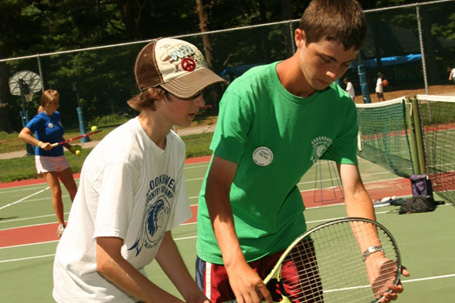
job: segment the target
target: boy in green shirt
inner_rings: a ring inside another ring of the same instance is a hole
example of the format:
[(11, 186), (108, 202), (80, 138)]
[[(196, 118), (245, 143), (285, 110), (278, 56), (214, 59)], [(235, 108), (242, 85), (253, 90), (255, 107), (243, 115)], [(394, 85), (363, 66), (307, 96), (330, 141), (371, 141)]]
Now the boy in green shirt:
[[(357, 140), (357, 115), (355, 105), (347, 93), (334, 82), (342, 76), (355, 59), (365, 40), (366, 34), (366, 21), (360, 5), (354, 0), (313, 0), (303, 15), (300, 26), (295, 32), (296, 53), (286, 60), (254, 68), (232, 82), (227, 89), (220, 103), (220, 113), (211, 146), (213, 154), (208, 173), (201, 189), (198, 214), (197, 269), (197, 282), (211, 302), (222, 302), (235, 298), (241, 303), (272, 302), (272, 296), (262, 281), (281, 254), (292, 241), (306, 230), (303, 201), (297, 184), (304, 173), (320, 158), (336, 161), (343, 185), (347, 216), (375, 219), (373, 206), (359, 175), (356, 156)], [(366, 259), (367, 268), (372, 268), (387, 261), (383, 253), (379, 250)], [(394, 299), (402, 289), (402, 285), (389, 287), (393, 291), (386, 295), (384, 302)], [(372, 245), (362, 242), (360, 250), (365, 251)], [(379, 273), (371, 272), (372, 282)], [(403, 275), (409, 275), (405, 269)]]

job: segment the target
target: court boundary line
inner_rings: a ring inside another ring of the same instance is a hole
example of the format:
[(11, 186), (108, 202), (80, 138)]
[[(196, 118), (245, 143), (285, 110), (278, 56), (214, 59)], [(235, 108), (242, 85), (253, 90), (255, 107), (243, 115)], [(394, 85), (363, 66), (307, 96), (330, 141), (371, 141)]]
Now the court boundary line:
[(29, 198), (30, 198), (43, 192), (49, 189), (49, 187), (47, 187), (43, 189), (30, 195), (20, 199), (16, 201), (5, 205), (1, 207), (0, 206), (0, 210), (1, 210), (14, 205), (22, 202)]

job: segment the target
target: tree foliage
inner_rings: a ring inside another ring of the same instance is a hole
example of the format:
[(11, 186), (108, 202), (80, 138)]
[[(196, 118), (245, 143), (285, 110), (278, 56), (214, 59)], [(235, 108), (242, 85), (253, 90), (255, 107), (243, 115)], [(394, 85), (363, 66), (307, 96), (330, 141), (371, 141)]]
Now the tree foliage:
[[(196, 0), (167, 0), (163, 1), (149, 0), (1, 0), (0, 5), (0, 58), (8, 58), (101, 46), (127, 42), (195, 33), (201, 30)], [(135, 93), (132, 74), (135, 56), (143, 44), (138, 44), (137, 47), (106, 49), (88, 52), (69, 53), (64, 55), (44, 57), (40, 60), (41, 68), (44, 72), (43, 84), (45, 88), (57, 88), (64, 99), (61, 109), (66, 124), (74, 125), (76, 120), (67, 118), (74, 115), (74, 108), (81, 104), (88, 119), (100, 113), (114, 113), (126, 110), (125, 101)], [(291, 19), (299, 19), (309, 0), (198, 0), (205, 9), (207, 20), (204, 28), (210, 31)], [(271, 30), (261, 43), (253, 45), (248, 42), (248, 38), (239, 33), (233, 49), (215, 49), (216, 54), (213, 65), (216, 70), (230, 64), (243, 63), (246, 55), (249, 62), (258, 63), (281, 57), (289, 51), (284, 49), (286, 45), (280, 32)], [(8, 78), (18, 70), (31, 70), (38, 73), (35, 57), (31, 59), (0, 62), (0, 130), (18, 130), (21, 126), (17, 115), (21, 106), (20, 99), (10, 95), (8, 87)], [(439, 19), (435, 18), (431, 19), (431, 35), (443, 36), (449, 39), (455, 39), (455, 13), (447, 9)], [(360, 0), (364, 9), (368, 9), (414, 3), (416, 0)], [(415, 22), (411, 15), (397, 15), (394, 22), (403, 24)], [(270, 41), (279, 46), (283, 45), (283, 52), (279, 53), (268, 52)], [(29, 104), (31, 116), (37, 104)], [(241, 49), (242, 57), (237, 56)], [(210, 47), (209, 41), (203, 41)], [(76, 93), (81, 97), (78, 101)], [(126, 81), (120, 79), (131, 79)]]

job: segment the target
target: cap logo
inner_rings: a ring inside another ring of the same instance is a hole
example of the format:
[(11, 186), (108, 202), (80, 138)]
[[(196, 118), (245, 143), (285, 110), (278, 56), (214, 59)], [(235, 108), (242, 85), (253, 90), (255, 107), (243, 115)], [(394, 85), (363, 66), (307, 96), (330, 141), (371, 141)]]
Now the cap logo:
[(182, 45), (177, 49), (172, 51), (169, 55), (173, 61), (178, 61), (179, 59), (183, 59), (185, 58), (194, 56), (196, 54), (194, 50), (190, 47), (187, 45)]
[(196, 64), (194, 60), (190, 58), (186, 58), (182, 60), (181, 65), (183, 69), (184, 70), (188, 72), (195, 70), (196, 66)]

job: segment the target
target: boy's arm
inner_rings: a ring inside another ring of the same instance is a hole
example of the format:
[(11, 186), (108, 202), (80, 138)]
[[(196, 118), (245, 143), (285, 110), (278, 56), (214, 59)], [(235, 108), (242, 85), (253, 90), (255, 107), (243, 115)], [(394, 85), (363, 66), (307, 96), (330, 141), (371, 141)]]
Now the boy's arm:
[(188, 303), (210, 303), (208, 299), (202, 293), (188, 271), (173, 239), (170, 231), (166, 232), (157, 255), (156, 259), (163, 270), (173, 283)]
[(173, 303), (182, 301), (161, 289), (154, 284), (129, 263), (121, 254), (121, 248), (123, 244), (123, 239), (115, 237), (100, 237), (96, 239), (96, 260), (97, 264), (96, 268), (99, 274), (100, 274), (125, 292), (133, 296), (137, 299), (146, 302), (166, 302)]
[(248, 264), (243, 254), (236, 234), (229, 193), (237, 168), (237, 164), (219, 157), (214, 156), (208, 176), (206, 187), (206, 201), (214, 232), (216, 238), (222, 254), (224, 265), (226, 269), (231, 287), (239, 303), (262, 302), (261, 296), (268, 302), (272, 302), (271, 296), (263, 282), (257, 273)]
[[(373, 204), (370, 197), (365, 188), (361, 179), (357, 165), (347, 164), (338, 164), (338, 168), (344, 192), (346, 210), (348, 217), (361, 217), (376, 220)], [(373, 285), (379, 273), (378, 268), (390, 261), (380, 252), (370, 255), (365, 261), (368, 271), (370, 282)], [(361, 235), (356, 235), (361, 252), (365, 251), (369, 246), (381, 245), (377, 242), (378, 239), (363, 237)], [(404, 290), (400, 282), (398, 285), (385, 285), (385, 289), (390, 288), (393, 292), (385, 294), (385, 298), (382, 302), (388, 302), (397, 298), (398, 294)], [(402, 274), (405, 276), (409, 276), (408, 272), (403, 266)]]
[(347, 164), (338, 164), (338, 168), (345, 196), (345, 203), (347, 215), (350, 217), (361, 217), (370, 219), (375, 221), (375, 214), (373, 206), (371, 199), (364, 186), (359, 173), (357, 165)]

